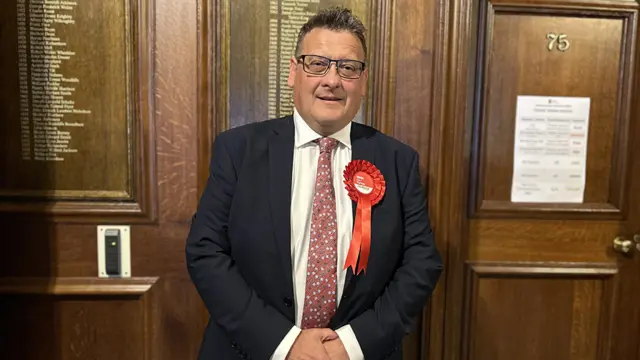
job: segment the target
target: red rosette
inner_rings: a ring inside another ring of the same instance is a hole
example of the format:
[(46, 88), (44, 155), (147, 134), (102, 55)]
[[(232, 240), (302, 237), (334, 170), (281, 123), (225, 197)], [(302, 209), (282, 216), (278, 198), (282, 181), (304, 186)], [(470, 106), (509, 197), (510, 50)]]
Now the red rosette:
[(371, 208), (375, 205), (383, 198), (386, 188), (386, 184), (382, 173), (371, 163), (365, 160), (353, 160), (346, 167), (344, 171), (344, 182), (349, 195), (352, 200), (357, 202), (356, 213), (352, 238), (349, 250), (344, 267), (345, 269), (352, 267), (355, 275), (366, 271), (371, 244)]

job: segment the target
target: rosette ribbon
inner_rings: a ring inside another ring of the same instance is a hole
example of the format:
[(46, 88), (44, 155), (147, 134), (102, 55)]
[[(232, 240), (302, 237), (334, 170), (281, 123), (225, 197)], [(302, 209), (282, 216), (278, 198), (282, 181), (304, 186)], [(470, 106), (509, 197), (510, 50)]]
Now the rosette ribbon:
[(357, 203), (356, 212), (352, 237), (348, 253), (345, 262), (344, 269), (351, 267), (356, 275), (362, 272), (366, 272), (371, 246), (371, 217), (372, 207), (378, 203), (384, 195), (386, 188), (386, 184), (383, 176), (379, 170), (371, 163), (365, 160), (353, 160), (346, 167), (344, 171), (344, 182), (350, 198)]

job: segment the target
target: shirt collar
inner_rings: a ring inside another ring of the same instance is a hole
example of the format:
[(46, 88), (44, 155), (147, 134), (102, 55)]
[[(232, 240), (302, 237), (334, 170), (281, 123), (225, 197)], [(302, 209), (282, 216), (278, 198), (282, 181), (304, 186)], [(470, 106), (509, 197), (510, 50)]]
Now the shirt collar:
[[(313, 130), (300, 115), (294, 106), (294, 112), (295, 142), (295, 148), (298, 148), (322, 137), (322, 136)], [(348, 148), (351, 149), (351, 140), (350, 136), (351, 126), (351, 121), (345, 127), (328, 137), (336, 139), (340, 143), (341, 143)]]

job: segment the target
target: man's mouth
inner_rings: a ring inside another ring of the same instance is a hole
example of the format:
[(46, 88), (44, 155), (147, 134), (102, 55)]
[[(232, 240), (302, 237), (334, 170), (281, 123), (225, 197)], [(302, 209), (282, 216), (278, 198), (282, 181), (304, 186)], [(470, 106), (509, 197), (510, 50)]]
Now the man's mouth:
[(329, 96), (318, 96), (319, 99), (326, 101), (341, 101), (342, 99), (337, 97)]

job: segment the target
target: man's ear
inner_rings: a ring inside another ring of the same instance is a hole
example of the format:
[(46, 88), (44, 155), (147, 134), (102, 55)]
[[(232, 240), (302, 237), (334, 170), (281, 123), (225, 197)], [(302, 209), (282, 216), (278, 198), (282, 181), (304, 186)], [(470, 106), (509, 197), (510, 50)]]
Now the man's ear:
[(290, 62), (290, 66), (288, 79), (287, 83), (289, 87), (293, 88), (295, 82), (295, 78), (297, 69), (297, 61), (295, 57), (291, 57)]

